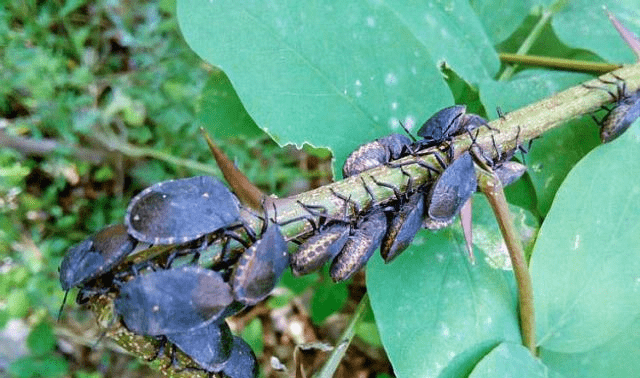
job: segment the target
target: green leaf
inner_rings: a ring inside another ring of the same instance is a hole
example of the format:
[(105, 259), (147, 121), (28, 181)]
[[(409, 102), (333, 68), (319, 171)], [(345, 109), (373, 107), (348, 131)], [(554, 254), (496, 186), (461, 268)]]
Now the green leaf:
[(558, 378), (563, 377), (559, 374), (552, 371), (538, 359), (533, 357), (528, 349), (519, 344), (509, 343), (503, 343), (495, 348), (478, 363), (468, 378), (480, 378), (511, 377), (533, 378), (537, 377), (542, 378), (554, 377)]
[(327, 317), (341, 309), (344, 305), (348, 297), (348, 290), (345, 282), (335, 284), (330, 283), (317, 287), (312, 298), (311, 309), (311, 319), (316, 324), (322, 324)]
[(30, 302), (27, 294), (25, 290), (21, 289), (17, 289), (10, 292), (6, 299), (7, 311), (12, 318), (20, 318), (24, 317), (28, 313), (30, 306)]
[[(227, 139), (231, 136), (252, 139), (258, 138), (264, 135), (264, 132), (258, 127), (250, 116), (246, 111), (227, 76), (221, 70), (214, 70), (212, 73), (203, 90), (198, 115), (203, 127), (211, 134), (214, 139)], [(230, 136), (230, 130), (234, 131)]]
[(43, 322), (35, 326), (31, 331), (27, 339), (27, 344), (29, 348), (34, 355), (40, 356), (44, 355), (49, 352), (53, 351), (56, 345), (56, 339), (53, 333), (51, 326), (47, 323)]
[(512, 1), (494, 0), (470, 0), (471, 5), (483, 24), (485, 33), (490, 37), (494, 45), (501, 42), (511, 35), (524, 20), (529, 13), (531, 5), (529, 0)]
[(631, 357), (640, 355), (640, 316), (630, 326), (624, 329), (617, 335), (605, 343), (590, 350), (579, 353), (564, 353), (554, 352), (541, 347), (540, 351), (541, 359), (554, 370), (562, 373), (568, 377), (597, 378), (601, 377), (622, 378), (638, 376), (640, 369), (640, 359)]
[[(604, 59), (613, 63), (630, 63), (636, 60), (632, 51), (624, 42), (607, 17), (604, 7), (616, 15), (621, 23), (637, 35), (640, 34), (640, 9), (636, 0), (603, 0), (595, 2), (590, 0), (571, 0), (552, 18), (553, 29), (561, 40), (566, 44), (572, 47), (593, 51)], [(550, 3), (545, 0), (538, 2), (545, 3)]]
[(589, 350), (606, 342), (628, 326), (640, 313), (640, 283), (638, 279), (640, 242), (640, 188), (640, 122), (636, 122), (634, 126), (614, 142), (595, 148), (573, 168), (557, 192), (556, 197), (538, 236), (531, 262), (531, 272), (536, 301), (537, 337), (540, 346), (556, 352), (575, 353)]
[[(492, 209), (489, 204), (484, 195), (476, 194), (473, 198), (473, 238), (475, 247), (485, 251), (487, 263), (495, 268), (511, 270), (511, 261), (502, 235), (499, 231), (498, 224)], [(513, 205), (509, 205), (511, 215), (516, 231), (521, 238), (525, 251), (530, 252), (533, 246), (539, 227), (537, 218), (532, 214), (526, 210)], [(461, 228), (455, 226), (454, 231), (460, 234), (459, 238), (463, 237)]]
[(476, 362), (494, 346), (503, 341), (520, 342), (520, 337), (515, 307), (515, 299), (510, 288), (511, 275), (492, 268), (485, 263), (483, 253), (476, 250), (477, 263), (471, 266), (464, 251), (449, 228), (435, 234), (424, 231), (418, 234), (412, 245), (391, 263), (385, 265), (380, 257), (374, 255), (367, 267), (367, 286), (381, 338), (391, 362), (398, 377), (412, 377), (437, 376), (447, 368), (449, 377), (471, 369)]
[[(400, 121), (411, 127), (420, 123), (436, 110), (452, 103), (451, 95), (429, 52), (432, 40), (426, 45), (408, 27), (419, 29), (425, 25), (410, 25), (395, 4), (356, 2), (315, 3), (290, 1), (273, 4), (261, 2), (239, 3), (231, 1), (181, 0), (178, 4), (178, 15), (183, 34), (190, 45), (201, 57), (225, 71), (248, 112), (258, 125), (281, 144), (292, 142), (301, 145), (306, 142), (318, 147), (323, 146), (332, 148), (338, 165), (342, 164), (347, 155), (360, 144), (399, 129)], [(443, 14), (444, 5), (432, 3), (434, 9), (424, 6), (421, 12)], [(465, 35), (474, 38), (475, 29), (467, 30), (463, 24), (450, 26), (462, 28)], [(455, 15), (466, 19), (475, 16), (470, 12)], [(432, 27), (436, 32), (444, 22), (442, 18)], [(486, 55), (486, 51), (474, 51), (473, 55)], [(465, 59), (468, 64), (476, 64), (477, 59)], [(493, 48), (487, 43), (485, 49)]]
[(251, 347), (257, 356), (261, 356), (264, 352), (263, 329), (261, 321), (259, 318), (254, 318), (244, 329), (242, 332), (242, 337)]
[(531, 149), (526, 157), (529, 175), (536, 191), (538, 210), (542, 215), (546, 215), (551, 206), (557, 191), (566, 176), (579, 160), (595, 147), (601, 144), (599, 137), (598, 127), (591, 118), (585, 117), (578, 120), (571, 121), (561, 127), (548, 131), (539, 139), (534, 141)]

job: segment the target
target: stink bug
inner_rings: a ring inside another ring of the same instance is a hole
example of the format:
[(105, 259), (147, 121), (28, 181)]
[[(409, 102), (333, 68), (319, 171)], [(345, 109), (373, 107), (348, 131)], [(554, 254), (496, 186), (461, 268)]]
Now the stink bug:
[(473, 161), (470, 153), (466, 151), (448, 166), (433, 185), (428, 196), (428, 209), (426, 215), (433, 220), (440, 222), (446, 222), (453, 218), (460, 210), (464, 204), (476, 190), (477, 186), (477, 180)]
[(398, 159), (404, 155), (405, 151), (408, 151), (412, 142), (407, 136), (400, 134), (392, 134), (387, 136), (362, 145), (352, 152), (347, 158), (343, 166), (342, 170), (344, 178), (358, 174), (366, 170), (374, 168), (385, 164), (392, 160)]
[(264, 228), (261, 237), (242, 254), (233, 271), (231, 279), (234, 296), (238, 301), (247, 305), (254, 305), (265, 299), (276, 285), (284, 271), (289, 265), (289, 255), (286, 241), (283, 236), (279, 226), (275, 222), (268, 224), (268, 217), (265, 215)]
[(409, 176), (409, 180), (407, 186), (407, 194), (401, 195), (397, 188), (387, 183), (379, 182), (373, 177), (370, 178), (378, 185), (387, 187), (393, 190), (395, 195), (398, 200), (398, 204), (389, 212), (387, 212), (388, 226), (380, 247), (380, 253), (386, 263), (390, 262), (408, 247), (419, 230), (420, 230), (424, 213), (424, 195), (421, 191), (411, 193), (412, 183), (411, 176), (406, 173), (401, 167), (402, 174)]
[(348, 239), (351, 229), (350, 225), (345, 223), (335, 223), (328, 226), (306, 240), (292, 256), (291, 265), (292, 271), (295, 276), (301, 276), (312, 272), (320, 268), (328, 261), (332, 260), (341, 251)]
[(448, 140), (464, 131), (471, 131), (482, 125), (488, 127), (487, 121), (483, 118), (474, 114), (466, 114), (466, 105), (455, 105), (441, 110), (436, 113), (424, 123), (417, 133), (423, 140), (416, 142), (419, 148), (434, 146)]
[[(329, 219), (323, 224), (318, 227), (312, 222), (314, 229), (318, 229), (316, 233), (310, 237), (301, 244), (291, 258), (291, 265), (292, 273), (296, 276), (304, 275), (312, 272), (320, 268), (328, 261), (333, 260), (343, 247), (347, 240), (351, 230), (351, 226), (348, 222), (338, 219)], [(302, 207), (313, 215), (314, 213), (309, 206), (299, 203)], [(345, 198), (345, 207), (348, 202)]]
[(424, 214), (424, 193), (417, 192), (410, 195), (405, 203), (400, 204), (398, 211), (390, 219), (387, 231), (382, 241), (380, 252), (386, 264), (390, 262), (408, 247), (421, 227)]
[(154, 185), (142, 191), (132, 199), (128, 207), (125, 219), (129, 234), (138, 240), (153, 244), (172, 244), (189, 242), (229, 226), (238, 220), (239, 216), (238, 202), (234, 195), (216, 178), (207, 175), (183, 179), (166, 181)]
[(603, 120), (601, 125), (600, 136), (603, 143), (607, 143), (612, 141), (624, 133), (631, 125), (634, 121), (640, 117), (640, 91), (638, 91), (617, 101), (615, 106), (607, 115)]
[(125, 225), (113, 225), (107, 227), (80, 243), (72, 247), (65, 256), (61, 264), (60, 271), (60, 281), (63, 290), (67, 291), (71, 288), (87, 282), (110, 270), (125, 258), (135, 247), (136, 241), (128, 235)]
[(219, 319), (233, 300), (231, 288), (223, 279), (219, 273), (195, 266), (185, 266), (176, 269), (164, 270), (143, 274), (122, 285), (119, 296), (115, 300), (115, 308), (117, 313), (121, 315), (127, 328), (139, 334), (154, 336), (193, 331), (194, 329), (203, 327)]
[(369, 259), (375, 250), (379, 247), (387, 228), (387, 219), (382, 209), (374, 209), (367, 214), (359, 221), (340, 252), (333, 261), (330, 268), (330, 274), (335, 283), (346, 280), (363, 267)]
[(220, 372), (223, 368), (231, 356), (233, 344), (233, 335), (227, 323), (223, 319), (212, 323), (206, 326), (189, 332), (171, 333), (166, 335), (167, 339), (177, 347), (205, 370), (212, 372)]
[(507, 161), (500, 164), (494, 168), (494, 171), (497, 175), (503, 187), (505, 187), (511, 184), (516, 181), (526, 172), (527, 168), (526, 166), (518, 162), (514, 161)]
[(226, 362), (221, 372), (228, 378), (258, 378), (258, 365), (256, 357), (250, 346), (241, 338), (234, 335), (230, 358)]

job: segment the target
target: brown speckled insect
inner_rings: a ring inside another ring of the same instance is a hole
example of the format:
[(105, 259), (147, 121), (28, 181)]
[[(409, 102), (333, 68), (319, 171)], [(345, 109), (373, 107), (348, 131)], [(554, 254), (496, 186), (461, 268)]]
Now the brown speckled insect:
[(408, 152), (412, 142), (407, 136), (400, 134), (391, 134), (391, 135), (363, 144), (351, 153), (347, 158), (343, 166), (342, 170), (344, 178), (358, 174), (366, 170), (374, 168), (385, 164), (392, 160), (398, 159)]
[(592, 89), (601, 89), (606, 91), (612, 98), (615, 102), (613, 109), (609, 109), (602, 107), (608, 111), (606, 116), (600, 121), (593, 116), (594, 121), (600, 126), (600, 138), (603, 143), (611, 142), (624, 133), (631, 125), (634, 121), (640, 117), (640, 90), (632, 93), (628, 94), (626, 90), (626, 84), (622, 78), (612, 74), (618, 81), (610, 81), (599, 78), (598, 80), (606, 84), (616, 85), (616, 93), (601, 87), (595, 87), (584, 84), (582, 86)]
[(380, 251), (381, 255), (387, 264), (401, 253), (410, 245), (418, 231), (420, 230), (424, 213), (425, 203), (424, 195), (422, 191), (412, 191), (412, 178), (401, 168), (403, 174), (409, 177), (407, 185), (407, 192), (403, 196), (397, 188), (392, 185), (378, 181), (372, 177), (370, 178), (378, 185), (383, 186), (393, 190), (397, 200), (397, 204), (390, 209), (387, 213), (388, 224), (387, 229), (381, 244)]

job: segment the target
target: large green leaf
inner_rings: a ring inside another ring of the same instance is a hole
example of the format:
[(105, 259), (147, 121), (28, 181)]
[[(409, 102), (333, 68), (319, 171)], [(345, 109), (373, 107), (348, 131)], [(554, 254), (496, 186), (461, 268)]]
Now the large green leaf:
[(246, 111), (226, 75), (221, 71), (215, 70), (206, 84), (203, 90), (198, 113), (204, 128), (216, 139), (228, 139), (229, 137), (254, 138), (264, 134), (257, 126)]
[(630, 63), (636, 60), (632, 51), (624, 42), (610, 22), (604, 10), (604, 6), (610, 11), (629, 29), (636, 34), (640, 34), (640, 8), (636, 0), (603, 0), (597, 1), (587, 0), (555, 1), (541, 0), (540, 3), (562, 3), (561, 11), (553, 16), (552, 23), (553, 29), (561, 40), (570, 47), (580, 48), (594, 52), (608, 61), (619, 63)]
[(468, 261), (459, 239), (455, 237), (452, 230), (447, 229), (434, 234), (424, 231), (418, 234), (412, 246), (390, 264), (384, 264), (379, 256), (372, 258), (367, 267), (367, 286), (382, 340), (397, 377), (433, 377), (443, 373), (449, 376), (455, 376), (470, 371), (480, 358), (501, 341), (520, 341), (514, 298), (511, 288), (511, 275), (492, 268), (484, 262), (484, 255), (476, 249), (477, 263), (472, 266)]
[(531, 271), (535, 295), (538, 340), (541, 347), (557, 352), (572, 353), (586, 351), (606, 342), (628, 326), (640, 313), (640, 281), (637, 276), (640, 271), (640, 189), (640, 121), (635, 126), (614, 142), (596, 148), (577, 164), (562, 184), (538, 236), (531, 262)]
[(439, 108), (453, 104), (452, 97), (437, 66), (445, 62), (470, 83), (494, 75), (498, 68), (497, 56), (471, 7), (463, 0), (408, 5), (400, 2), (355, 1), (314, 3), (289, 1), (277, 3), (192, 0), (179, 0), (178, 16), (185, 39), (201, 57), (225, 71), (248, 112), (258, 125), (280, 143), (310, 143), (316, 146), (327, 146), (333, 150), (338, 164), (342, 164), (346, 156), (360, 144), (398, 129), (400, 121), (410, 127), (420, 124)]
[(635, 357), (640, 356), (640, 316), (630, 326), (624, 329), (616, 336), (604, 344), (585, 352), (577, 353), (562, 353), (550, 351), (543, 348), (540, 349), (541, 358), (545, 364), (569, 377), (594, 378), (606, 377), (611, 378), (624, 378), (637, 376), (640, 371), (640, 359)]
[(538, 359), (532, 356), (528, 349), (519, 344), (509, 343), (505, 342), (495, 348), (478, 363), (468, 378), (493, 378), (498, 377), (543, 378), (553, 377), (558, 378), (563, 377), (559, 374), (552, 371)]
[(530, 0), (511, 1), (499, 0), (470, 0), (471, 5), (477, 14), (484, 26), (485, 32), (491, 39), (494, 44), (498, 44), (511, 35), (527, 16), (531, 7)]

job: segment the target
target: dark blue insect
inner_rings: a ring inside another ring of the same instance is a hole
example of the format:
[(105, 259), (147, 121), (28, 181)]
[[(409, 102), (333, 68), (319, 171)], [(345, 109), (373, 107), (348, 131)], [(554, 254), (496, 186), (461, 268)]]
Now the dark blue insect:
[(401, 166), (402, 173), (409, 177), (406, 192), (403, 196), (395, 186), (386, 183), (377, 181), (374, 177), (370, 178), (378, 185), (383, 186), (393, 190), (397, 200), (396, 205), (385, 209), (388, 221), (387, 230), (382, 241), (380, 248), (380, 253), (386, 263), (390, 262), (408, 247), (421, 227), (424, 214), (424, 206), (425, 200), (422, 190), (416, 191), (412, 189), (413, 183), (411, 176), (404, 171)]
[(399, 159), (410, 151), (410, 147), (412, 142), (407, 136), (400, 134), (391, 134), (391, 135), (363, 144), (351, 153), (347, 158), (343, 166), (342, 170), (344, 178), (358, 174), (366, 170), (374, 168), (385, 164), (392, 160)]
[(428, 205), (426, 215), (433, 220), (437, 222), (449, 222), (460, 210), (464, 204), (476, 190), (477, 186), (477, 180), (473, 160), (469, 152), (467, 150), (448, 166), (433, 185), (428, 195), (427, 201)]
[(125, 225), (113, 225), (105, 228), (78, 244), (69, 249), (61, 264), (60, 271), (60, 281), (63, 290), (67, 291), (73, 287), (87, 282), (110, 270), (123, 260), (135, 247), (136, 241), (128, 235)]
[(603, 83), (616, 85), (617, 94), (605, 88), (583, 84), (582, 86), (592, 89), (600, 89), (606, 91), (612, 98), (615, 101), (614, 108), (610, 110), (603, 106), (602, 108), (608, 111), (607, 115), (600, 121), (593, 115), (591, 115), (600, 128), (600, 137), (603, 143), (611, 142), (626, 131), (636, 119), (640, 117), (640, 91), (628, 94), (626, 90), (626, 82), (620, 77), (611, 73), (617, 81), (611, 81), (600, 78), (597, 79)]
[(128, 207), (125, 219), (129, 234), (138, 240), (153, 244), (172, 244), (189, 242), (221, 229), (228, 227), (239, 219), (239, 210), (237, 198), (217, 179), (209, 176), (199, 176), (185, 179), (165, 181), (154, 185), (144, 190), (134, 197)]
[(624, 133), (631, 125), (634, 121), (640, 117), (640, 91), (633, 92), (633, 94), (623, 97), (617, 101), (615, 106), (607, 115), (603, 120), (601, 125), (600, 136), (603, 143), (607, 143), (612, 141)]
[[(59, 320), (67, 297), (68, 292), (72, 287), (84, 284), (108, 272), (124, 260), (129, 253), (134, 249), (137, 242), (128, 235), (125, 225), (113, 225), (105, 228), (78, 244), (69, 249), (61, 264), (60, 271), (60, 281), (62, 289), (66, 291), (59, 313), (58, 318)], [(76, 300), (82, 300), (80, 293)]]
[(287, 243), (282, 234), (279, 226), (275, 223), (269, 223), (265, 215), (265, 222), (266, 228), (259, 239), (244, 252), (235, 266), (231, 279), (234, 296), (238, 301), (247, 305), (254, 305), (265, 299), (276, 285), (285, 270), (289, 265), (289, 256)]
[(225, 364), (221, 372), (228, 378), (257, 378), (259, 373), (257, 360), (255, 354), (247, 343), (241, 338), (237, 336), (233, 336), (233, 344), (230, 357)]
[(526, 166), (518, 162), (514, 161), (507, 161), (500, 164), (493, 168), (494, 171), (497, 175), (503, 187), (505, 187), (511, 184), (516, 181), (526, 172), (527, 168)]
[(472, 114), (466, 114), (466, 105), (457, 105), (445, 108), (439, 111), (426, 121), (418, 131), (416, 135), (425, 138), (415, 143), (418, 148), (423, 148), (441, 144), (443, 142), (450, 139), (454, 136), (466, 131), (471, 131), (482, 125), (488, 127), (487, 121), (478, 115)]
[(382, 240), (380, 251), (381, 255), (387, 264), (400, 254), (409, 246), (420, 229), (422, 225), (422, 220), (424, 216), (424, 194), (420, 192), (416, 192), (409, 195), (406, 201), (400, 203), (397, 211), (388, 218), (388, 224), (387, 231)]
[(227, 362), (231, 356), (234, 343), (234, 337), (228, 325), (223, 319), (212, 323), (206, 326), (189, 332), (175, 333), (167, 334), (166, 338), (187, 355), (203, 369), (212, 372), (220, 372), (225, 367)]
[(119, 296), (115, 299), (115, 310), (121, 316), (127, 328), (139, 334), (156, 336), (177, 333), (189, 332), (219, 320), (233, 300), (231, 288), (223, 279), (219, 273), (195, 266), (187, 266), (178, 268), (141, 274), (132, 280), (122, 285)]

